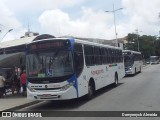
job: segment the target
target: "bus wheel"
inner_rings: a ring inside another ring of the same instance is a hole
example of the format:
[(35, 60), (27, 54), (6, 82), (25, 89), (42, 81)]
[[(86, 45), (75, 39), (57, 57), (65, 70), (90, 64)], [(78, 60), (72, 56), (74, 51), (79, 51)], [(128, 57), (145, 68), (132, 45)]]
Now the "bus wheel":
[(136, 75), (136, 67), (135, 70), (135, 74), (133, 75)]
[(115, 76), (115, 80), (114, 85), (116, 88), (118, 85), (118, 76), (116, 72)]
[(92, 98), (95, 90), (94, 83), (91, 79), (91, 81), (89, 81), (88, 88), (88, 92), (87, 97), (88, 101), (90, 99), (92, 99)]
[(140, 74), (141, 72), (141, 65), (140, 67)]

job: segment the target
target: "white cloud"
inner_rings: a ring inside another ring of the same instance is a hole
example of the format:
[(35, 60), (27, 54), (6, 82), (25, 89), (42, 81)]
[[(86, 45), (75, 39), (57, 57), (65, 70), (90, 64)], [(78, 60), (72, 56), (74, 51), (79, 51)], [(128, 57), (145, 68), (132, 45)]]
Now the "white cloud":
[[(26, 31), (26, 30), (22, 24), (26, 24), (25, 23), (24, 19), (30, 19), (34, 18), (35, 22), (36, 20), (37, 12), (39, 12), (50, 9), (57, 8), (69, 7), (82, 3), (84, 0), (46, 0), (8, 0), (1, 0), (0, 5), (0, 17), (1, 15), (0, 24), (0, 30), (2, 30), (2, 32), (0, 32), (0, 41), (5, 41), (7, 40), (20, 38), (18, 37), (23, 36)], [(32, 25), (32, 27), (35, 31), (39, 32), (37, 26)], [(9, 29), (10, 29), (13, 28), (13, 31), (9, 33), (5, 36), (5, 35)], [(19, 21), (18, 18), (22, 20), (24, 21), (20, 21)], [(1, 26), (1, 24), (3, 25), (5, 26)], [(3, 40), (2, 39), (3, 37)]]
[[(86, 37), (102, 38), (109, 39), (114, 39), (115, 37), (114, 27), (113, 20), (113, 16), (112, 14), (108, 14), (103, 11), (99, 10), (96, 11), (90, 8), (86, 8), (82, 7), (82, 11), (83, 15), (78, 18), (74, 20), (72, 20), (68, 13), (62, 11), (58, 9), (50, 10), (43, 12), (39, 18), (39, 22), (43, 29), (50, 33), (51, 33), (57, 36), (62, 35), (70, 35)], [(158, 18), (158, 15), (160, 11), (160, 2), (159, 0), (155, 0), (149, 1), (143, 0), (137, 1), (139, 0), (122, 0), (123, 13), (121, 17), (125, 17), (126, 19), (121, 20), (121, 19), (116, 13), (116, 22), (118, 37), (123, 37), (127, 35), (129, 33), (133, 33), (137, 29), (139, 29), (139, 31), (144, 31), (138, 34), (154, 35), (158, 34), (160, 23), (160, 18)]]
[[(0, 21), (0, 25), (1, 23), (0, 28), (1, 32), (0, 33), (0, 41), (2, 41), (10, 39), (14, 39), (18, 37), (18, 39), (21, 33), (21, 31), (24, 31), (21, 24), (16, 18), (14, 15), (14, 13), (5, 5), (5, 1), (3, 0), (0, 3), (0, 17), (1, 15)], [(7, 33), (9, 29), (14, 29), (11, 32)]]
[[(93, 8), (81, 7), (80, 11), (77, 11), (77, 8), (85, 2), (85, 0), (28, 0), (1, 0), (0, 7), (0, 17), (1, 15), (0, 23), (8, 27), (7, 29), (11, 28), (15, 29), (12, 32), (8, 33), (5, 39), (9, 39), (13, 38), (13, 39), (24, 35), (25, 29), (22, 24), (24, 24), (26, 17), (34, 18), (34, 23), (38, 19), (40, 25), (44, 33), (48, 33), (52, 34), (56, 36), (65, 35), (71, 35), (85, 37), (101, 38), (108, 39), (114, 39), (115, 37), (114, 27), (113, 20), (113, 14), (106, 13), (102, 10), (96, 10)], [(142, 0), (139, 1), (135, 0), (121, 0), (122, 6), (124, 8), (122, 14), (116, 12), (116, 21), (118, 37), (123, 37), (130, 33), (134, 32), (137, 27), (140, 31), (144, 31), (141, 34), (153, 35), (158, 34), (160, 23), (160, 18), (157, 17), (160, 11), (160, 0), (154, 0), (150, 1)], [(38, 25), (33, 24), (32, 27), (35, 31), (39, 32)], [(70, 14), (61, 10), (69, 8)], [(79, 17), (75, 18), (74, 13), (78, 12)], [(0, 38), (7, 32), (5, 31), (4, 33), (0, 33)], [(76, 11), (71, 12), (72, 7), (75, 11), (75, 6), (77, 6)], [(23, 21), (19, 21), (18, 18), (22, 18)], [(101, 6), (102, 2), (99, 2), (99, 6)], [(92, 2), (89, 6), (92, 7)], [(41, 13), (41, 16), (37, 15)], [(107, 2), (103, 3), (106, 4)]]
[(6, 0), (7, 3), (10, 8), (18, 13), (18, 12), (29, 13), (31, 14), (34, 13), (41, 11), (52, 9), (59, 8), (67, 7), (71, 7), (81, 3), (86, 0)]
[(160, 11), (160, 1), (158, 0), (153, 0), (149, 1), (143, 0), (136, 1), (138, 0), (122, 0), (122, 4), (124, 8), (124, 13), (128, 18), (128, 22), (124, 24), (121, 24), (127, 27), (127, 29), (130, 28), (129, 31), (132, 32), (134, 32), (138, 27), (138, 29), (143, 31), (142, 35), (143, 34), (147, 34), (152, 35), (158, 34), (160, 23), (160, 19), (158, 18), (158, 14)]
[[(114, 27), (113, 20), (113, 15), (111, 14), (103, 13), (105, 12), (100, 10), (98, 11), (94, 11), (93, 9), (89, 8), (84, 8), (83, 6), (82, 10), (82, 14), (84, 14), (79, 18), (72, 20), (68, 13), (62, 11), (58, 9), (51, 10), (43, 12), (39, 18), (39, 22), (42, 28), (46, 30), (48, 32), (53, 34), (57, 36), (62, 35), (69, 35), (86, 37), (101, 38), (110, 39), (114, 39), (115, 37)], [(160, 23), (160, 19), (158, 18), (158, 14), (160, 11), (160, 1), (158, 0), (147, 1), (146, 3), (146, 0), (136, 1), (138, 0), (122, 0), (123, 12), (124, 16), (125, 14), (125, 19), (121, 19), (116, 16), (116, 25), (117, 29), (118, 37), (123, 37), (127, 35), (129, 33), (133, 33), (137, 29), (139, 29), (139, 31), (144, 31), (138, 34), (154, 35), (158, 34)]]
[(5, 24), (8, 28), (11, 27), (20, 27), (21, 25), (19, 21), (14, 17), (14, 13), (9, 9), (7, 7), (2, 1), (0, 4), (0, 17), (1, 15), (0, 24), (1, 24), (5, 26)]
[(111, 23), (113, 22), (113, 18), (112, 14), (107, 14), (103, 11), (94, 11), (91, 9), (84, 8), (82, 10), (83, 12), (83, 16), (75, 20), (71, 20), (71, 19), (68, 14), (62, 11), (57, 9), (53, 10), (45, 11), (44, 14), (43, 12), (39, 18), (39, 22), (42, 28), (48, 32), (56, 36), (73, 35), (73, 36), (86, 37), (101, 38), (110, 39), (114, 38), (114, 27), (106, 23)]

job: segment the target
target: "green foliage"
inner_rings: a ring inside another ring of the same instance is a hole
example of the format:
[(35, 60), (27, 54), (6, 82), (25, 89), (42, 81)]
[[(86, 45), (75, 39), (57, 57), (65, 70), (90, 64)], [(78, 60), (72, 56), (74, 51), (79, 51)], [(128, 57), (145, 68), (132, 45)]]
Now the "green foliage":
[(160, 38), (154, 42), (155, 50), (156, 55), (160, 56)]
[(140, 53), (141, 51), (144, 57), (145, 58), (149, 58), (149, 56), (154, 55), (155, 55), (158, 53), (156, 52), (157, 50), (160, 46), (155, 46), (155, 42), (157, 38), (154, 36), (149, 36), (145, 35), (141, 36), (138, 35), (137, 37), (137, 34), (128, 34), (127, 39), (128, 43), (125, 45), (125, 49), (134, 50), (134, 51), (138, 51), (138, 39), (139, 41), (139, 47)]

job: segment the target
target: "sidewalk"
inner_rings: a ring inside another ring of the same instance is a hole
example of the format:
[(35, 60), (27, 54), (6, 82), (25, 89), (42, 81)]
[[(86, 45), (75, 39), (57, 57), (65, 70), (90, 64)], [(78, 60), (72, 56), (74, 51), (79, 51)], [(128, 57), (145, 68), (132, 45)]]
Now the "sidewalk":
[(23, 108), (24, 107), (25, 107), (38, 103), (42, 101), (40, 101), (28, 100), (27, 98), (19, 94), (13, 94), (15, 95), (9, 94), (7, 94), (7, 96), (2, 97), (4, 98), (0, 98), (0, 111), (5, 111), (3, 110), (8, 111), (6, 110), (10, 111)]

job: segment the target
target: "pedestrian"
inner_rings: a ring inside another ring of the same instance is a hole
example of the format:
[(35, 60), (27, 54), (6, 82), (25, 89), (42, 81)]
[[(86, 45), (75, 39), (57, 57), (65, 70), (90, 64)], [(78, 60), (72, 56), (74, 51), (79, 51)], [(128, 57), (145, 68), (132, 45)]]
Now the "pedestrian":
[(20, 81), (17, 76), (15, 72), (14, 77), (15, 88), (17, 92), (17, 95), (20, 91)]
[(3, 95), (5, 92), (5, 86), (4, 85), (6, 80), (2, 75), (0, 72), (0, 98), (4, 96)]
[(23, 91), (22, 95), (25, 96), (26, 96), (26, 71), (24, 69), (20, 77), (21, 81), (21, 86), (22, 84)]

